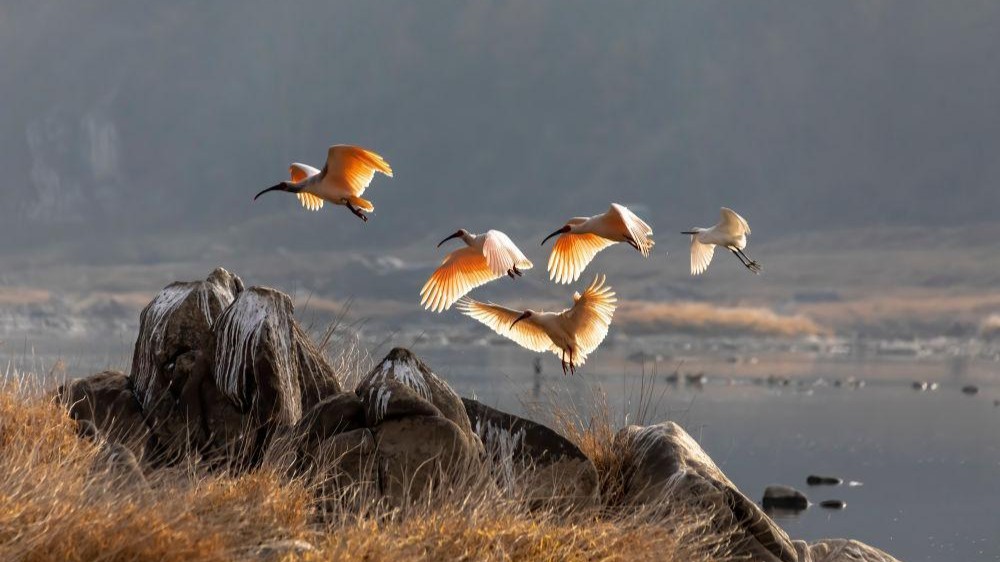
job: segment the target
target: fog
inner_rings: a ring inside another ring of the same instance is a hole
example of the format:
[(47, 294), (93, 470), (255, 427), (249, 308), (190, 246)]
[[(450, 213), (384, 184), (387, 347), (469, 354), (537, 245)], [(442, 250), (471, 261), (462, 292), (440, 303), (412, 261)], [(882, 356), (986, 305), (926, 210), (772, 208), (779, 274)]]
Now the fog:
[[(332, 244), (389, 247), (430, 231), (559, 223), (569, 216), (603, 211), (611, 200), (637, 205), (660, 232), (711, 222), (722, 203), (742, 211), (762, 239), (809, 229), (992, 221), (1000, 200), (1000, 64), (1000, 3), (986, 1), (742, 2), (707, 0), (672, 2), (250, 2), (227, 2), (6, 2), (0, 9), (0, 158), (5, 174), (0, 199), (0, 255), (66, 246), (81, 260), (107, 259), (150, 236), (168, 243), (172, 233), (227, 244), (252, 229), (271, 243), (318, 249)], [(291, 160), (321, 165), (327, 145), (350, 142), (375, 148), (394, 165), (396, 179), (377, 178), (369, 193), (378, 211), (366, 226), (341, 208), (305, 214), (290, 197), (274, 195), (250, 205), (252, 194), (282, 178)], [(205, 248), (189, 243), (176, 252), (197, 254)]]

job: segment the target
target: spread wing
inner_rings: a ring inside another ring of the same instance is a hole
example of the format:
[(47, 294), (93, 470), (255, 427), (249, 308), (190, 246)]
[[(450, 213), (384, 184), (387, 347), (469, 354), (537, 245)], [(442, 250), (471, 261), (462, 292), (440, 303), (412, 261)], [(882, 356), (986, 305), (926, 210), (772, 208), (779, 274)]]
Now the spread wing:
[(617, 299), (612, 287), (605, 284), (606, 280), (604, 275), (598, 275), (592, 283), (582, 294), (578, 293), (574, 294), (574, 305), (570, 308), (565, 310), (560, 314), (568, 321), (570, 331), (574, 333), (577, 345), (573, 356), (574, 364), (578, 366), (583, 364), (589, 354), (593, 352), (606, 337), (616, 308)]
[(497, 275), (504, 275), (510, 270), (515, 267), (522, 270), (531, 269), (533, 265), (505, 233), (495, 230), (490, 230), (485, 235), (485, 240), (483, 248), (483, 253), (490, 268)]
[(734, 211), (723, 206), (720, 210), (720, 220), (719, 229), (738, 238), (741, 234), (750, 235), (751, 231), (747, 221), (741, 216)]
[(590, 233), (582, 234), (565, 233), (560, 235), (555, 242), (548, 261), (549, 278), (557, 283), (566, 284), (576, 281), (589, 263), (593, 260), (597, 253), (616, 242)]
[(341, 183), (355, 196), (360, 196), (370, 184), (376, 172), (380, 172), (391, 178), (393, 174), (391, 167), (381, 156), (374, 152), (360, 147), (347, 145), (334, 145), (329, 148), (326, 166), (326, 175)]
[(702, 243), (697, 240), (697, 235), (691, 235), (691, 246), (690, 269), (692, 275), (698, 275), (706, 271), (713, 257), (715, 248), (715, 244), (706, 244)]
[(450, 308), (454, 302), (473, 289), (500, 277), (506, 274), (492, 271), (483, 254), (477, 248), (463, 247), (450, 253), (433, 273), (421, 290), (421, 304), (424, 308), (437, 312)]
[[(308, 165), (296, 162), (291, 164), (289, 167), (290, 178), (293, 183), (299, 183), (307, 179), (320, 173), (318, 169)], [(325, 202), (317, 196), (303, 191), (296, 194), (298, 199), (305, 209), (315, 211), (321, 209)]]
[(479, 321), (499, 334), (508, 338), (523, 347), (536, 352), (552, 351), (559, 353), (559, 349), (555, 347), (550, 338), (536, 324), (526, 321), (519, 322), (511, 328), (511, 324), (521, 315), (521, 311), (511, 309), (492, 303), (483, 303), (468, 297), (464, 297), (458, 301), (456, 308), (464, 314)]
[(644, 257), (648, 257), (651, 250), (655, 242), (652, 238), (653, 231), (651, 227), (626, 207), (618, 204), (612, 204), (608, 213), (618, 221), (623, 231), (628, 233), (629, 237), (637, 244), (638, 250)]

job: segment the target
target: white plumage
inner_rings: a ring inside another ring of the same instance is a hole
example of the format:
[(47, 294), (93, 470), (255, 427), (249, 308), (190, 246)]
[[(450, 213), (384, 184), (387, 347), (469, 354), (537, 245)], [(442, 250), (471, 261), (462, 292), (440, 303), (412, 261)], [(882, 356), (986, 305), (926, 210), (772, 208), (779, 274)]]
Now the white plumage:
[(716, 246), (721, 246), (729, 250), (740, 259), (741, 263), (756, 275), (761, 272), (761, 266), (743, 251), (747, 244), (747, 237), (751, 232), (748, 222), (741, 216), (729, 208), (722, 207), (720, 211), (720, 222), (709, 228), (694, 228), (682, 233), (691, 235), (691, 247), (690, 270), (692, 275), (698, 275), (706, 271), (712, 260)]

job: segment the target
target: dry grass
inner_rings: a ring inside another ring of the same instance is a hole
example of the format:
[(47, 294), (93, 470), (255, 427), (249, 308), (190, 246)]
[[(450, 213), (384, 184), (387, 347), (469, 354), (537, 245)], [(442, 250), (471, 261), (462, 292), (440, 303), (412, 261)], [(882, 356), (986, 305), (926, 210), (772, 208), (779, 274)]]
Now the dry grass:
[[(720, 559), (723, 538), (706, 532), (707, 523), (694, 513), (677, 513), (667, 516), (648, 513), (610, 514), (600, 507), (571, 514), (554, 510), (532, 511), (516, 492), (494, 486), (488, 470), (476, 471), (423, 501), (392, 508), (364, 489), (343, 489), (343, 498), (333, 498), (334, 508), (321, 520), (314, 487), (308, 481), (284, 476), (288, 472), (274, 461), (249, 474), (211, 474), (195, 461), (183, 466), (146, 472), (146, 483), (128, 476), (108, 460), (106, 444), (78, 438), (75, 423), (43, 391), (10, 375), (0, 387), (0, 561), (198, 561), (253, 560), (259, 545), (283, 539), (303, 539), (318, 547), (305, 560), (647, 560), (695, 562)], [(575, 423), (572, 435), (605, 471), (610, 465), (611, 416), (605, 413), (604, 421), (585, 427)]]
[(753, 335), (790, 337), (809, 335), (824, 335), (831, 332), (807, 316), (799, 315), (784, 316), (764, 307), (718, 307), (707, 303), (689, 302), (673, 302), (669, 303), (633, 301), (621, 306), (615, 318), (626, 331), (637, 334), (670, 332)]

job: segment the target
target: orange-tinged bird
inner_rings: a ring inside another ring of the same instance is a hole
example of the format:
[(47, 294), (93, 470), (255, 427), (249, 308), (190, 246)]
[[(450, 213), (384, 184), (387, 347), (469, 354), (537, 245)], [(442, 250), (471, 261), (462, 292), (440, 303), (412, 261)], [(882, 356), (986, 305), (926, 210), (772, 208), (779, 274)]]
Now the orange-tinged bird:
[(326, 163), (322, 170), (300, 163), (292, 163), (289, 168), (291, 179), (265, 189), (255, 196), (254, 201), (268, 191), (284, 191), (296, 194), (304, 208), (315, 211), (323, 207), (324, 201), (344, 206), (366, 223), (369, 218), (363, 213), (375, 211), (373, 204), (360, 196), (370, 184), (376, 172), (382, 173), (389, 177), (394, 176), (390, 166), (379, 154), (364, 148), (348, 145), (334, 145), (329, 148)]
[(438, 243), (438, 247), (454, 238), (461, 238), (466, 246), (452, 252), (447, 256), (421, 289), (421, 305), (437, 313), (449, 308), (460, 298), (473, 289), (508, 274), (512, 279), (522, 275), (522, 270), (530, 269), (534, 266), (507, 235), (497, 230), (491, 230), (483, 234), (472, 234), (462, 228)]
[(566, 222), (565, 226), (549, 235), (542, 242), (542, 246), (550, 238), (558, 235), (548, 262), (549, 277), (557, 283), (566, 284), (576, 281), (598, 252), (618, 242), (626, 242), (647, 258), (654, 244), (651, 227), (626, 207), (618, 204), (612, 204), (607, 212), (591, 217), (575, 217)]
[(595, 350), (606, 337), (616, 308), (617, 299), (611, 287), (606, 285), (604, 275), (598, 275), (593, 282), (582, 294), (575, 292), (573, 306), (558, 313), (511, 309), (492, 303), (484, 303), (465, 297), (458, 301), (457, 308), (463, 313), (475, 319), (527, 349), (538, 352), (550, 351), (560, 356), (564, 373), (575, 373), (575, 368), (584, 364), (589, 354)]

